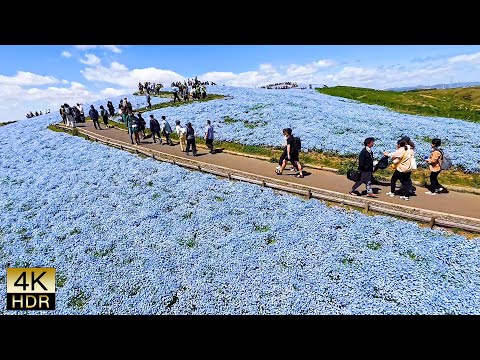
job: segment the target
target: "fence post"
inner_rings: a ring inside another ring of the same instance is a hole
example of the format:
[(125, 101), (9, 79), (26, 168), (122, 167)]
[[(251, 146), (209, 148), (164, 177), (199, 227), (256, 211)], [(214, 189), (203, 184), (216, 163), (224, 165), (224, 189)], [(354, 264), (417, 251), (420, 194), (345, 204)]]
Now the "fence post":
[(430, 221), (429, 225), (432, 230), (435, 224), (436, 217), (434, 216), (433, 216)]

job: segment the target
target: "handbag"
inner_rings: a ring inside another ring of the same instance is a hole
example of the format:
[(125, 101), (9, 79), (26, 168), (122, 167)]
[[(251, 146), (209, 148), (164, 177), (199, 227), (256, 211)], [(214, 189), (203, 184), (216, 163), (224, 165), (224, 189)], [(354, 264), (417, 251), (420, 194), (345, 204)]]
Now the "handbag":
[(355, 182), (359, 181), (361, 176), (360, 171), (356, 170), (350, 170), (348, 171), (347, 171), (346, 175), (348, 179)]

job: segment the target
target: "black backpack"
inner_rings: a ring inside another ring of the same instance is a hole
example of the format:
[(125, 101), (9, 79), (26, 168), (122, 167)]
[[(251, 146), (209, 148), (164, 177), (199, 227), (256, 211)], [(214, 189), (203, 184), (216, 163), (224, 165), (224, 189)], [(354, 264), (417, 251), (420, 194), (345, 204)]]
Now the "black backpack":
[(293, 141), (294, 147), (294, 148), (296, 151), (300, 151), (301, 149), (301, 139), (298, 137), (294, 137), (294, 143)]

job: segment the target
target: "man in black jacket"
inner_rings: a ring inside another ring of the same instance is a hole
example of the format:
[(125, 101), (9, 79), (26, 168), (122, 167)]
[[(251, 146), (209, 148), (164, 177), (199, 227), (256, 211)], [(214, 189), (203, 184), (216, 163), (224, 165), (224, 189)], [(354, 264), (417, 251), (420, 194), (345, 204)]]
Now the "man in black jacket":
[(372, 175), (374, 168), (374, 162), (373, 151), (370, 149), (373, 147), (375, 139), (373, 137), (369, 137), (364, 140), (365, 147), (361, 150), (359, 156), (359, 162), (358, 169), (360, 173), (360, 178), (353, 186), (349, 194), (355, 196), (359, 195), (355, 191), (362, 183), (366, 183), (367, 197), (377, 198), (378, 196), (373, 193), (372, 186)]
[(96, 130), (97, 129), (102, 130), (99, 123), (99, 115), (98, 111), (94, 108), (94, 105), (90, 105), (89, 115), (94, 124)]

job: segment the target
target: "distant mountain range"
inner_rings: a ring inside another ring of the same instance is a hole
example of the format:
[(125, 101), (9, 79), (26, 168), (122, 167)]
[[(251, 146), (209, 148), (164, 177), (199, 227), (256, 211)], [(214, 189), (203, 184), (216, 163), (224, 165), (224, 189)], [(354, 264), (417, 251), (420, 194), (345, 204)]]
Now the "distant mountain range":
[(480, 81), (475, 81), (477, 82), (463, 82), (444, 84), (437, 84), (428, 86), (424, 85), (420, 85), (412, 87), (405, 87), (391, 88), (385, 90), (396, 91), (409, 91), (413, 90), (434, 89), (443, 89), (458, 88), (469, 87), (480, 86)]

